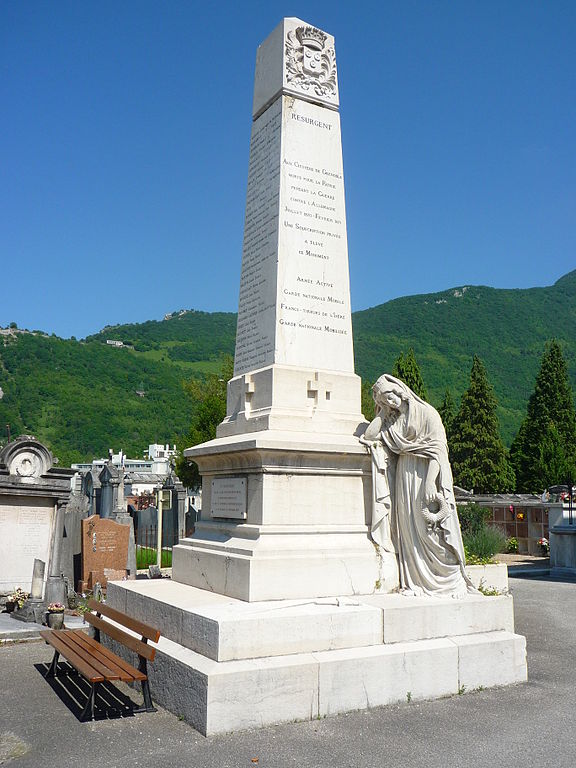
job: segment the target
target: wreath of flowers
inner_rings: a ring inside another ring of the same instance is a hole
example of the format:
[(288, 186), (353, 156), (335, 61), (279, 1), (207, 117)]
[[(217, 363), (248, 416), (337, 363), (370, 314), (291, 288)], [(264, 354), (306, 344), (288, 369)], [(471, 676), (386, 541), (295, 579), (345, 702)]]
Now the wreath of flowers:
[(424, 518), (429, 526), (435, 526), (443, 522), (451, 513), (451, 509), (447, 501), (443, 495), (438, 492), (435, 496), (435, 501), (438, 505), (438, 512), (432, 512), (428, 506), (424, 504), (421, 511)]

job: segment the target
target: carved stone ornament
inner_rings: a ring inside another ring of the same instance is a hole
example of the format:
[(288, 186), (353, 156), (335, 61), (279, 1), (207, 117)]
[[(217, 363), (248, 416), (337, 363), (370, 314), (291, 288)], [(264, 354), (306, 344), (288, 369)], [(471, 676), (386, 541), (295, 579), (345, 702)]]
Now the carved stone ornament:
[(330, 97), (336, 95), (336, 65), (334, 48), (325, 46), (327, 38), (324, 32), (314, 27), (308, 26), (300, 26), (286, 35), (286, 77), (289, 84), (296, 87), (303, 92), (307, 91), (321, 97)]
[(435, 501), (434, 503), (437, 505), (437, 511), (432, 511), (429, 506), (423, 505), (422, 510), (422, 514), (428, 525), (432, 527), (436, 527), (449, 517), (451, 510), (448, 503), (442, 494), (436, 494)]
[(24, 477), (36, 477), (42, 474), (42, 462), (38, 455), (32, 452), (25, 452), (18, 455), (14, 460), (11, 467), (12, 473)]
[(23, 435), (8, 443), (0, 452), (0, 463), (6, 465), (9, 474), (25, 479), (38, 478), (47, 472), (54, 464), (51, 452), (43, 445), (33, 437), (28, 435)]

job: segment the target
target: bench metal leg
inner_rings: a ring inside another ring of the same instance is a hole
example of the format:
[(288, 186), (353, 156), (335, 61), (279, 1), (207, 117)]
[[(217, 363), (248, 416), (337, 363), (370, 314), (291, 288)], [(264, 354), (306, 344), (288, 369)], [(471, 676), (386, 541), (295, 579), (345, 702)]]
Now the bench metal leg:
[(59, 656), (60, 655), (58, 651), (55, 651), (52, 661), (49, 668), (45, 674), (45, 678), (55, 677), (57, 673), (57, 668)]
[(142, 688), (143, 700), (143, 705), (139, 707), (132, 709), (133, 713), (152, 712), (156, 712), (157, 710), (153, 704), (148, 680), (144, 680), (141, 684)]
[(94, 709), (95, 699), (98, 687), (101, 683), (92, 683), (90, 693), (87, 701), (83, 711), (81, 715), (81, 721), (92, 720), (94, 719)]
[(142, 682), (142, 690), (144, 702), (144, 707), (146, 712), (153, 712), (157, 711), (153, 704), (150, 689), (149, 682), (150, 681), (146, 680)]

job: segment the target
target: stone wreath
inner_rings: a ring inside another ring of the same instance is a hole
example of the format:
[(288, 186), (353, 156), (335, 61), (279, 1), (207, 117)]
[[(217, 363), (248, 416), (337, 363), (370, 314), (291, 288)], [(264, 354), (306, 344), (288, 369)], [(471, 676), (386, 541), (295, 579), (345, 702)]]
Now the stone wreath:
[(437, 525), (443, 522), (451, 513), (451, 509), (447, 501), (443, 495), (438, 492), (435, 496), (435, 501), (438, 505), (438, 512), (432, 512), (429, 507), (430, 506), (423, 505), (422, 510), (422, 514), (427, 523), (431, 526)]

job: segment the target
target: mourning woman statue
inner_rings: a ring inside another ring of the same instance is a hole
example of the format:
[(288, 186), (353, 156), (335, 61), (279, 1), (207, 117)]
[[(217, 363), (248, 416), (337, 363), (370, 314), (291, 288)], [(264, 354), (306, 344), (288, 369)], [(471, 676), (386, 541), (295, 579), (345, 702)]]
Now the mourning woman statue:
[(373, 500), (371, 532), (373, 540), (385, 550), (398, 552), (400, 587), (405, 594), (458, 596), (475, 591), (466, 573), (464, 551), (454, 495), (445, 431), (438, 412), (395, 377), (384, 373), (372, 387), (377, 414), (360, 439), (369, 447), (372, 456)]

